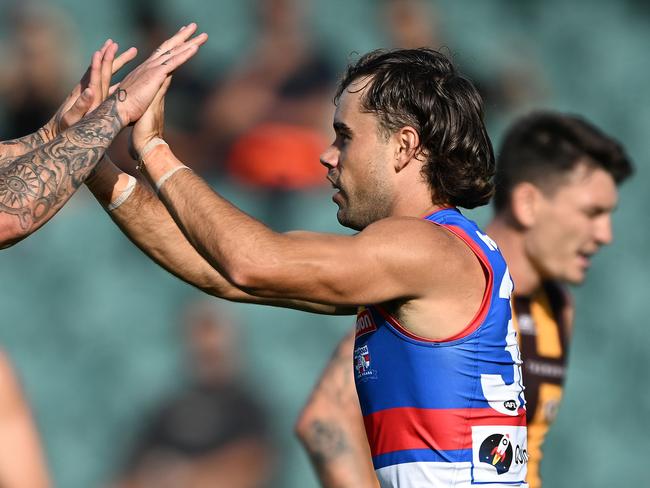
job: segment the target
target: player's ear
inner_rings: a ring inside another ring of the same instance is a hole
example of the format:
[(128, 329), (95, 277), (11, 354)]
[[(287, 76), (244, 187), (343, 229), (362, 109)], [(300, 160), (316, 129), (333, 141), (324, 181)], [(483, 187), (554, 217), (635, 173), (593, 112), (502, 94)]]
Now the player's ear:
[(518, 224), (525, 228), (529, 228), (533, 226), (537, 220), (540, 206), (543, 195), (540, 189), (536, 186), (528, 182), (523, 182), (517, 184), (513, 189), (511, 195), (511, 212), (513, 217)]
[(395, 171), (398, 172), (405, 168), (413, 159), (417, 159), (421, 152), (419, 135), (416, 129), (410, 126), (404, 126), (393, 135), (396, 143), (395, 148), (395, 164), (394, 162)]

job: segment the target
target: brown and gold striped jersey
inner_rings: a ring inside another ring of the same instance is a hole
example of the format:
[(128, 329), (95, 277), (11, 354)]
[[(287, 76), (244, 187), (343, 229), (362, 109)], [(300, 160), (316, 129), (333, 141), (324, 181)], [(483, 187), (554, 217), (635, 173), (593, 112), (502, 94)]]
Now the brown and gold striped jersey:
[(528, 482), (531, 488), (540, 488), (539, 466), (542, 456), (542, 445), (550, 424), (555, 420), (562, 394), (567, 356), (567, 350), (571, 327), (571, 305), (569, 296), (562, 286), (554, 282), (546, 282), (537, 293), (528, 297), (515, 296), (513, 302), (513, 315), (523, 361), (523, 376), (527, 406), (528, 438)]

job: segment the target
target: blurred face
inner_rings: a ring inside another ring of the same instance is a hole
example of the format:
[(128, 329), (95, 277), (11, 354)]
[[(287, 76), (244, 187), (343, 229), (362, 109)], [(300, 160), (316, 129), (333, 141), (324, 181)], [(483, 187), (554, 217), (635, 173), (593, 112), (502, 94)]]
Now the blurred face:
[(591, 263), (592, 256), (604, 245), (608, 244), (612, 241), (611, 214), (617, 203), (617, 187), (612, 177), (605, 170), (584, 164), (577, 165), (554, 193), (548, 194), (541, 192), (537, 201), (535, 222), (527, 232), (526, 241), (526, 253), (543, 278), (560, 280), (577, 285), (582, 282)]
[(328, 168), (328, 179), (336, 190), (333, 200), (338, 206), (337, 218), (342, 225), (357, 230), (361, 230), (373, 222), (391, 215), (391, 168), (395, 150), (390, 140), (380, 133), (378, 122), (373, 114), (360, 112), (360, 101), (363, 91), (357, 91), (364, 85), (357, 82), (350, 85), (340, 98), (334, 117), (335, 140), (321, 156), (321, 163)]

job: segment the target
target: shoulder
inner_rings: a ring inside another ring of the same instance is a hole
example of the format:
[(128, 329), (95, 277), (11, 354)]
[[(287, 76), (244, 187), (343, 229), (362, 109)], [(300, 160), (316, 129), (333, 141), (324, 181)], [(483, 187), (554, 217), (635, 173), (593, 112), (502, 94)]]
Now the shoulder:
[(414, 217), (390, 217), (375, 222), (367, 227), (356, 236), (361, 239), (376, 238), (389, 239), (400, 244), (407, 242), (409, 244), (409, 249), (414, 250), (421, 248), (431, 251), (433, 245), (437, 249), (454, 248), (457, 243), (457, 238), (449, 231), (442, 226), (427, 220)]
[(398, 261), (411, 263), (429, 275), (432, 269), (440, 276), (457, 273), (475, 266), (481, 268), (472, 250), (461, 238), (443, 226), (427, 220), (413, 217), (391, 217), (375, 222), (358, 234), (357, 238), (364, 240), (380, 240), (391, 254), (401, 256)]

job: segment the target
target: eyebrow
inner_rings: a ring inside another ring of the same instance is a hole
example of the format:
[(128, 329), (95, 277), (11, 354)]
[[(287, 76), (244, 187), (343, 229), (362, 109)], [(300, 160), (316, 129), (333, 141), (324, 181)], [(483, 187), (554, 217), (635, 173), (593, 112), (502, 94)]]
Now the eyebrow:
[(352, 132), (351, 128), (344, 123), (339, 121), (335, 121), (333, 124), (334, 131), (338, 134), (342, 134), (351, 137), (353, 132)]

